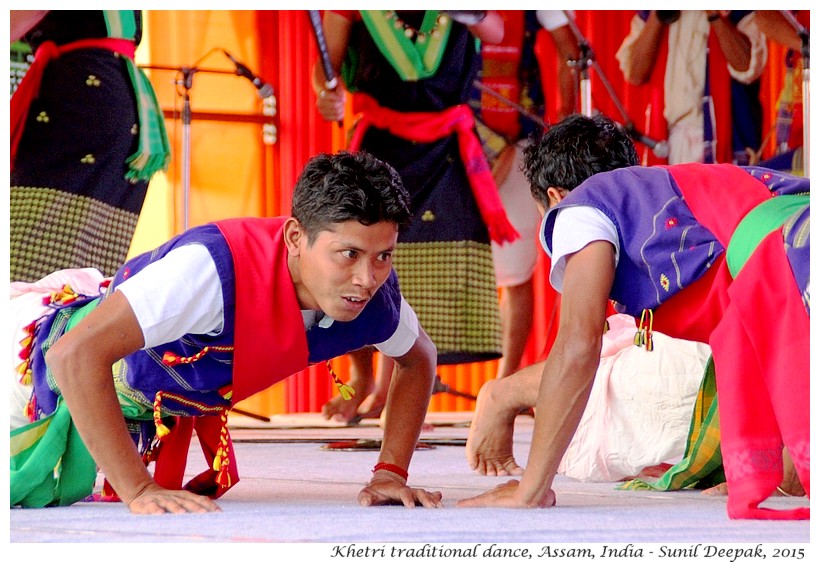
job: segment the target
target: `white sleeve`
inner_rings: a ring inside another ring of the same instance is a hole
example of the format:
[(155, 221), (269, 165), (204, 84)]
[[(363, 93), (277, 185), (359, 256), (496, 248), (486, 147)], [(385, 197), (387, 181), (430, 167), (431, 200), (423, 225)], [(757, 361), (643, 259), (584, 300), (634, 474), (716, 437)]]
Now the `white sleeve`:
[(645, 24), (644, 20), (637, 14), (630, 20), (630, 31), (624, 39), (616, 52), (615, 57), (619, 63), (619, 67), (623, 74), (627, 75), (633, 63), (632, 49), (634, 44), (637, 40)]
[(568, 25), (569, 21), (563, 10), (536, 10), (536, 17), (541, 26), (548, 31), (552, 31), (561, 27)]
[(768, 50), (767, 39), (760, 29), (754, 16), (754, 11), (740, 20), (737, 25), (737, 29), (750, 40), (751, 48), (751, 57), (748, 69), (744, 71), (737, 71), (731, 65), (727, 64), (727, 67), (732, 78), (744, 84), (750, 84), (759, 78), (765, 70), (768, 58)]
[(173, 249), (166, 256), (150, 264), (133, 276), (122, 282), (116, 289), (124, 294), (133, 309), (143, 333), (145, 349), (176, 340), (186, 334), (218, 334), (223, 328), (223, 308), (222, 287), (213, 259), (205, 246), (195, 243)]
[(402, 356), (408, 352), (415, 342), (419, 333), (419, 324), (416, 314), (403, 297), (401, 303), (399, 324), (392, 336), (382, 343), (375, 345), (375, 348), (388, 357), (398, 357)]
[(570, 206), (558, 210), (552, 234), (552, 242), (550, 282), (557, 292), (561, 292), (567, 256), (580, 250), (593, 241), (602, 240), (611, 242), (615, 248), (615, 263), (617, 267), (619, 256), (618, 234), (614, 224), (604, 213), (594, 207), (584, 206)]

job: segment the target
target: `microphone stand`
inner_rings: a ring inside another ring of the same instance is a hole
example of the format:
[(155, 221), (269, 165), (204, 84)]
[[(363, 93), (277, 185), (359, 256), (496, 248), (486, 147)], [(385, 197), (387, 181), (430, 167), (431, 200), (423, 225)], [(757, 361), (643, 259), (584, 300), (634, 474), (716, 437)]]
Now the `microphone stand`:
[(809, 143), (810, 121), (809, 115), (810, 111), (810, 106), (809, 93), (810, 95), (809, 33), (807, 29), (799, 23), (791, 12), (787, 10), (781, 10), (780, 13), (794, 29), (801, 41), (802, 77), (803, 128), (803, 158), (804, 176), (809, 178), (810, 148)]
[(597, 61), (589, 42), (583, 35), (569, 12), (564, 10), (570, 29), (577, 39), (580, 54), (578, 59), (567, 63), (573, 67), (579, 69), (582, 111), (585, 116), (592, 117), (591, 81), (588, 69), (592, 67), (596, 72), (621, 116), (627, 125), (631, 124), (631, 120)]
[(568, 61), (568, 65), (577, 70), (579, 74), (581, 113), (590, 118), (593, 113), (591, 91), (591, 81), (589, 73), (590, 66), (595, 70), (624, 122), (624, 130), (632, 139), (646, 144), (654, 142), (655, 146), (650, 146), (653, 151), (663, 158), (659, 151), (655, 152), (655, 147), (659, 145), (664, 141), (656, 142), (640, 134), (628, 114), (600, 66), (597, 62), (589, 41), (585, 38), (576, 24), (573, 17), (567, 10), (562, 10), (572, 32), (578, 42), (579, 54), (579, 59)]
[(571, 28), (578, 41), (579, 57), (577, 60), (569, 60), (567, 64), (577, 72), (579, 77), (579, 94), (581, 114), (591, 118), (593, 114), (591, 92), (591, 81), (589, 72), (589, 68), (594, 62), (594, 56), (591, 48), (587, 40), (583, 37), (572, 19), (567, 16)]
[(235, 75), (235, 71), (229, 71), (213, 69), (202, 69), (195, 66), (191, 67), (180, 67), (157, 65), (140, 65), (142, 69), (175, 71), (179, 74), (175, 82), (183, 101), (181, 118), (182, 124), (182, 154), (183, 220), (183, 231), (187, 230), (189, 226), (190, 178), (191, 160), (191, 113), (190, 92), (193, 86), (193, 78), (195, 73), (205, 72), (210, 73)]
[(181, 81), (177, 81), (177, 85), (183, 87), (183, 98), (182, 121), (183, 139), (182, 143), (183, 149), (183, 166), (182, 173), (183, 195), (183, 231), (187, 231), (189, 224), (190, 173), (191, 159), (191, 146), (190, 142), (191, 118), (190, 91), (193, 85), (193, 78), (194, 74), (199, 69), (184, 67), (180, 69)]

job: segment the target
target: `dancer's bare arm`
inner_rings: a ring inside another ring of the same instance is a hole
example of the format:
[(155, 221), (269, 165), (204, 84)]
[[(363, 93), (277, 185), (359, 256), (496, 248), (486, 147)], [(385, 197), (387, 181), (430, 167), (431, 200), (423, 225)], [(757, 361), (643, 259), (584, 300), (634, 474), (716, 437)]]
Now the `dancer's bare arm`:
[(705, 10), (708, 17), (718, 16), (719, 17), (710, 24), (717, 37), (719, 45), (729, 64), (738, 71), (744, 71), (748, 69), (751, 61), (751, 41), (737, 26), (726, 17), (729, 11), (717, 10)]
[(656, 12), (652, 11), (642, 26), (638, 36), (629, 48), (624, 51), (626, 58), (620, 63), (625, 79), (629, 84), (638, 85), (646, 83), (650, 77), (656, 61), (664, 24), (659, 19)]
[[(396, 466), (407, 471), (418, 440), (427, 410), (435, 377), (436, 349), (429, 337), (420, 326), (418, 338), (408, 353), (395, 359), (396, 373), (392, 379), (385, 409), (385, 425), (383, 442), (378, 461)], [(394, 473), (379, 470), (375, 472), (370, 482), (359, 494), (359, 503), (366, 506), (381, 504), (401, 503), (410, 508), (418, 504), (427, 507), (441, 507), (441, 493), (409, 488), (402, 478)]]
[[(344, 119), (346, 98), (345, 90), (340, 82), (334, 89), (326, 89), (326, 79), (321, 61), (317, 61), (314, 65), (312, 75), (312, 87), (317, 96), (317, 109), (326, 121), (338, 121)], [(327, 45), (330, 62), (336, 76), (339, 77), (343, 59), (348, 45), (351, 27), (351, 22), (343, 16), (330, 11), (326, 11), (323, 18), (323, 29)]]
[(535, 428), (526, 469), (520, 485), (513, 481), (503, 487), (474, 498), (460, 501), (458, 506), (490, 506), (537, 507), (549, 506), (555, 502), (551, 486), (561, 460), (576, 430), (586, 406), (600, 358), (602, 331), (606, 316), (607, 301), (614, 277), (614, 249), (609, 242), (595, 241), (568, 258), (564, 279), (564, 290), (562, 294), (559, 331), (545, 365), (536, 406)]
[(755, 10), (755, 16), (758, 26), (768, 39), (771, 39), (782, 45), (795, 50), (799, 52), (802, 48), (802, 40), (796, 30), (779, 10)]
[(503, 40), (504, 34), (504, 24), (503, 19), (497, 11), (493, 10), (489, 10), (483, 20), (477, 24), (468, 26), (472, 34), (485, 43), (492, 44), (498, 44)]

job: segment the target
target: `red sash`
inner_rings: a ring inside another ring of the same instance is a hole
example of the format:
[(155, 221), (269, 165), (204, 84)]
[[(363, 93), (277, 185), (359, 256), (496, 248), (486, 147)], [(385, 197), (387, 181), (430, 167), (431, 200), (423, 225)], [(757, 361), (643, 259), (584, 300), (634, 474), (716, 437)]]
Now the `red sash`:
[(63, 54), (80, 49), (96, 48), (107, 49), (133, 59), (136, 47), (132, 41), (126, 39), (106, 38), (98, 39), (85, 39), (59, 46), (52, 42), (45, 42), (37, 49), (34, 60), (11, 99), (10, 106), (10, 123), (11, 135), (10, 139), (11, 169), (13, 170), (18, 144), (22, 137), (30, 105), (37, 96), (40, 90), (43, 74), (49, 63)]
[(474, 133), (474, 114), (467, 104), (456, 105), (440, 112), (400, 112), (380, 106), (372, 97), (362, 93), (355, 93), (354, 102), (361, 111), (362, 115), (352, 135), (349, 145), (350, 152), (359, 150), (365, 131), (371, 126), (386, 130), (398, 137), (416, 142), (429, 143), (457, 133), (460, 154), (471, 189), (491, 239), (499, 244), (517, 239), (520, 235), (509, 222), (496, 186), (479, 141)]

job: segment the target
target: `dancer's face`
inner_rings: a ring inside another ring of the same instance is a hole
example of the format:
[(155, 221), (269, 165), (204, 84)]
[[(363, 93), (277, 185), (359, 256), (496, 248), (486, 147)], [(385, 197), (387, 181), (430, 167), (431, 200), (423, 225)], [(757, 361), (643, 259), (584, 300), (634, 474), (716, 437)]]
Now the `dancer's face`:
[(392, 267), (392, 254), (396, 245), (398, 234), (397, 225), (388, 221), (366, 226), (354, 220), (333, 224), (318, 233), (311, 244), (308, 240), (308, 236), (295, 219), (290, 219), (284, 228), (289, 254), (289, 266), (301, 309), (321, 310), (336, 321), (350, 321), (357, 317), (390, 274)]

